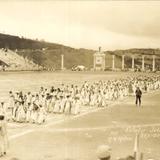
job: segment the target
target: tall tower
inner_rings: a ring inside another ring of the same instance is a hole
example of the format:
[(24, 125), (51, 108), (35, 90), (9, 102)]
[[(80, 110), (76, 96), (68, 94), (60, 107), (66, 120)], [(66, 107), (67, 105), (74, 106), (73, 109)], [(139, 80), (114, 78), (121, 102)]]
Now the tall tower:
[(101, 47), (99, 47), (98, 53), (97, 51), (94, 55), (94, 63), (93, 61), (94, 65), (94, 70), (100, 70), (104, 71), (105, 69), (105, 56), (104, 52), (101, 51)]

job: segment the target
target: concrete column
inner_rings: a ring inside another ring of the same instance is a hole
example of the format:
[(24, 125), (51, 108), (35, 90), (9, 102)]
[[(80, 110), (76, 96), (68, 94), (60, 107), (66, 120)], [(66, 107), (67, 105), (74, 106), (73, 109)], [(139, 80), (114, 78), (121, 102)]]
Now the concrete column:
[(93, 65), (95, 71), (96, 69), (95, 58), (95, 54), (93, 57), (93, 62), (94, 64)]
[(145, 61), (144, 63), (144, 57), (146, 56), (142, 55), (142, 71), (146, 70), (145, 69), (144, 65)]
[(61, 70), (64, 70), (64, 55), (62, 53), (61, 58)]
[(153, 55), (152, 68), (153, 73), (155, 70), (155, 55)]
[(112, 70), (116, 69), (115, 68), (115, 55), (112, 55)]
[(99, 54), (101, 51), (101, 47), (99, 47)]
[(105, 54), (103, 57), (103, 70), (105, 70)]
[(122, 55), (122, 70), (124, 70), (124, 59), (125, 55)]
[(132, 57), (132, 68), (134, 71), (134, 54)]

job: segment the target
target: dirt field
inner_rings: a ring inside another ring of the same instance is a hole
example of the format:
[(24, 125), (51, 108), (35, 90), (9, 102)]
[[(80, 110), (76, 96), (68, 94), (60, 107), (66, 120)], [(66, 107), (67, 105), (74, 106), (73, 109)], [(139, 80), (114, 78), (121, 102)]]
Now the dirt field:
[[(50, 115), (48, 122), (45, 124), (40, 126), (29, 124), (9, 124), (8, 130), (10, 141), (10, 150), (7, 156), (1, 159), (8, 160), (14, 159), (23, 160), (96, 160), (96, 149), (99, 144), (107, 144), (111, 146), (112, 150), (112, 159), (116, 159), (118, 157), (123, 157), (129, 154), (133, 154), (134, 137), (137, 132), (141, 132), (140, 145), (141, 151), (145, 153), (144, 158), (154, 157), (158, 160), (160, 156), (159, 152), (160, 148), (160, 114), (159, 103), (160, 91), (153, 92), (155, 93), (143, 95), (142, 107), (140, 108), (136, 107), (134, 103), (135, 101), (134, 97), (127, 98), (122, 101), (116, 102), (104, 109), (97, 110), (95, 107), (90, 114), (88, 107), (83, 114), (75, 117), (71, 116), (57, 115)], [(41, 86), (57, 85), (63, 83), (81, 83), (86, 80), (93, 81), (124, 77), (129, 75), (132, 73), (98, 73), (94, 74), (90, 73), (36, 73), (5, 73), (0, 76), (2, 92), (1, 97), (5, 98), (7, 94), (8, 90), (31, 90), (36, 91)]]

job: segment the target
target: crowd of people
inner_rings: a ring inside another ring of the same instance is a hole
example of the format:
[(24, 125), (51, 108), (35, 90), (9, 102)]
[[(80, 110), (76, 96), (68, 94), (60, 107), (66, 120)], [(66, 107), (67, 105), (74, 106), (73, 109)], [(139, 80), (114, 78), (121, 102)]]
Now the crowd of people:
[[(117, 79), (104, 81), (100, 81), (92, 83), (85, 81), (81, 86), (75, 85), (68, 85), (62, 84), (58, 87), (54, 87), (48, 88), (41, 87), (37, 93), (30, 93), (32, 92), (25, 93), (21, 91), (17, 92), (10, 91), (8, 101), (0, 103), (0, 140), (4, 142), (0, 146), (0, 152), (1, 150), (0, 157), (6, 154), (7, 143), (5, 129), (5, 124), (6, 120), (11, 120), (16, 122), (20, 122), (41, 124), (45, 122), (48, 114), (57, 114), (76, 115), (80, 113), (82, 109), (81, 108), (86, 106), (93, 107), (107, 107), (110, 101), (120, 100), (127, 96), (133, 95), (137, 93), (137, 88), (143, 92), (148, 92), (154, 90), (160, 89), (160, 75), (146, 76), (132, 76), (121, 79)], [(7, 113), (10, 112), (10, 114)]]
[(51, 88), (47, 88), (41, 87), (39, 91), (34, 94), (30, 92), (26, 93), (20, 92), (15, 92), (9, 91), (9, 98), (7, 103), (1, 102), (0, 105), (0, 113), (6, 114), (6, 108), (10, 108), (11, 114), (10, 118), (8, 115), (7, 119), (11, 119), (16, 122), (27, 122), (41, 124), (45, 122), (48, 113), (72, 115), (76, 115), (81, 112), (81, 108), (86, 106), (95, 107), (106, 107), (110, 101), (114, 101), (118, 99), (122, 99), (127, 96), (135, 94), (137, 86), (144, 92), (148, 92), (151, 90), (160, 89), (160, 76), (156, 75), (152, 76), (142, 76), (132, 77), (131, 76), (123, 79), (118, 79), (103, 81), (99, 81), (94, 83), (90, 83), (86, 81), (80, 86), (74, 85), (66, 85), (62, 84), (57, 88), (53, 86)]

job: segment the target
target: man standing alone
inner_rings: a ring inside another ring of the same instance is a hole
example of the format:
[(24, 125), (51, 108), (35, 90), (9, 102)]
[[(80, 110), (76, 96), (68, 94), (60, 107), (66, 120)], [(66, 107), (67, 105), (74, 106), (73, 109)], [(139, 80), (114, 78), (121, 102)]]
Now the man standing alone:
[(135, 92), (136, 96), (136, 105), (142, 106), (141, 105), (141, 100), (142, 92), (138, 86)]

